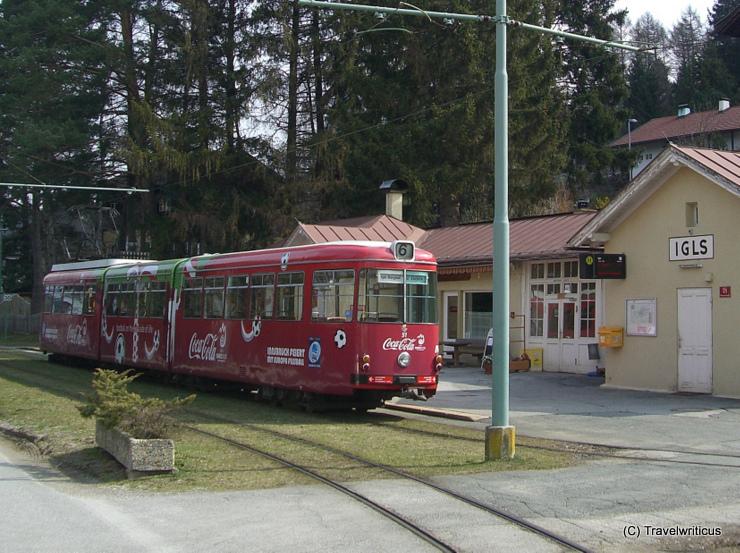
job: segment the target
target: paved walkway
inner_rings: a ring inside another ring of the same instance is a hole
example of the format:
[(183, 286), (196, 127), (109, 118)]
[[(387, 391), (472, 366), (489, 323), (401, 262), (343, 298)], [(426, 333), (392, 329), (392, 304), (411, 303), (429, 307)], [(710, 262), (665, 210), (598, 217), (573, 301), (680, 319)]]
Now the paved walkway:
[[(528, 372), (510, 374), (510, 398), (511, 420), (520, 435), (625, 447), (678, 450), (740, 456), (740, 400), (719, 398), (705, 395), (667, 394), (601, 388), (602, 379), (580, 375), (557, 373)], [(491, 380), (478, 367), (443, 368), (437, 395), (424, 404), (401, 399), (401, 403), (465, 413), (480, 418), (480, 425), (490, 424)]]

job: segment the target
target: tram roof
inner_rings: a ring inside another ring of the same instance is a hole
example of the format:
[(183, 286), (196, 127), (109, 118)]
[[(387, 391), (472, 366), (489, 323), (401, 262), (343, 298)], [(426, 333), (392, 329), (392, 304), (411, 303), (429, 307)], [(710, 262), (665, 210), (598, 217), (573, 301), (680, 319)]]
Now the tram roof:
[(114, 258), (112, 259), (103, 259), (84, 261), (55, 264), (52, 265), (51, 272), (66, 271), (78, 271), (94, 269), (102, 269), (119, 265), (130, 265), (140, 263), (149, 263), (149, 260), (143, 260), (121, 259)]
[[(253, 265), (278, 265), (282, 264), (284, 254), (288, 254), (288, 265), (299, 263), (347, 261), (354, 261), (364, 259), (373, 259), (379, 261), (396, 261), (392, 249), (392, 242), (376, 241), (339, 241), (317, 244), (275, 248), (220, 254), (208, 254), (191, 258), (194, 269), (202, 269), (206, 266), (223, 267), (238, 265), (243, 261)], [(417, 248), (414, 262), (421, 263), (437, 263), (434, 257), (429, 251)]]

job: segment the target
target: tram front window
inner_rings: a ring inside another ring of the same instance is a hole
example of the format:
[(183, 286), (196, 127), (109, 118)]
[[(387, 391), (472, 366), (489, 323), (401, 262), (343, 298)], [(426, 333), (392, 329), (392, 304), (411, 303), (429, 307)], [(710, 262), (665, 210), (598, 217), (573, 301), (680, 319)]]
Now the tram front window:
[(406, 271), (406, 301), (407, 311), (406, 322), (411, 323), (437, 323), (437, 309), (436, 305), (437, 289), (436, 273), (424, 271)]
[(436, 274), (428, 271), (411, 271), (384, 269), (367, 269), (360, 272), (359, 307), (359, 320), (366, 322), (397, 322), (420, 323), (437, 323), (436, 297)]

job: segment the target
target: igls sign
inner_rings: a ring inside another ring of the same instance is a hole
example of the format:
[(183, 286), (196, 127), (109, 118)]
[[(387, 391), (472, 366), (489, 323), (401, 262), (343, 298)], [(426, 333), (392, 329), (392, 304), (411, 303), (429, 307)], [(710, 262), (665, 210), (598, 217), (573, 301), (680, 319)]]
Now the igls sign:
[(714, 257), (714, 235), (700, 235), (698, 236), (690, 236), (669, 238), (669, 261), (676, 261), (702, 259), (710, 259)]

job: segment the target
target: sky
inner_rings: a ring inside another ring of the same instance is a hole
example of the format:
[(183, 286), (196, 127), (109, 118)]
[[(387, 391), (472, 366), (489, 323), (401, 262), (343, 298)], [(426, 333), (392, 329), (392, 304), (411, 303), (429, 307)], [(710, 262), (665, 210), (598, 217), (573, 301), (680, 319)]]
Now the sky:
[(615, 7), (619, 9), (626, 8), (629, 10), (629, 18), (634, 23), (644, 12), (649, 12), (669, 31), (678, 20), (685, 9), (690, 6), (698, 13), (704, 23), (707, 24), (707, 16), (708, 10), (714, 5), (714, 0), (659, 0), (655, 2), (645, 2), (645, 0), (616, 0)]

